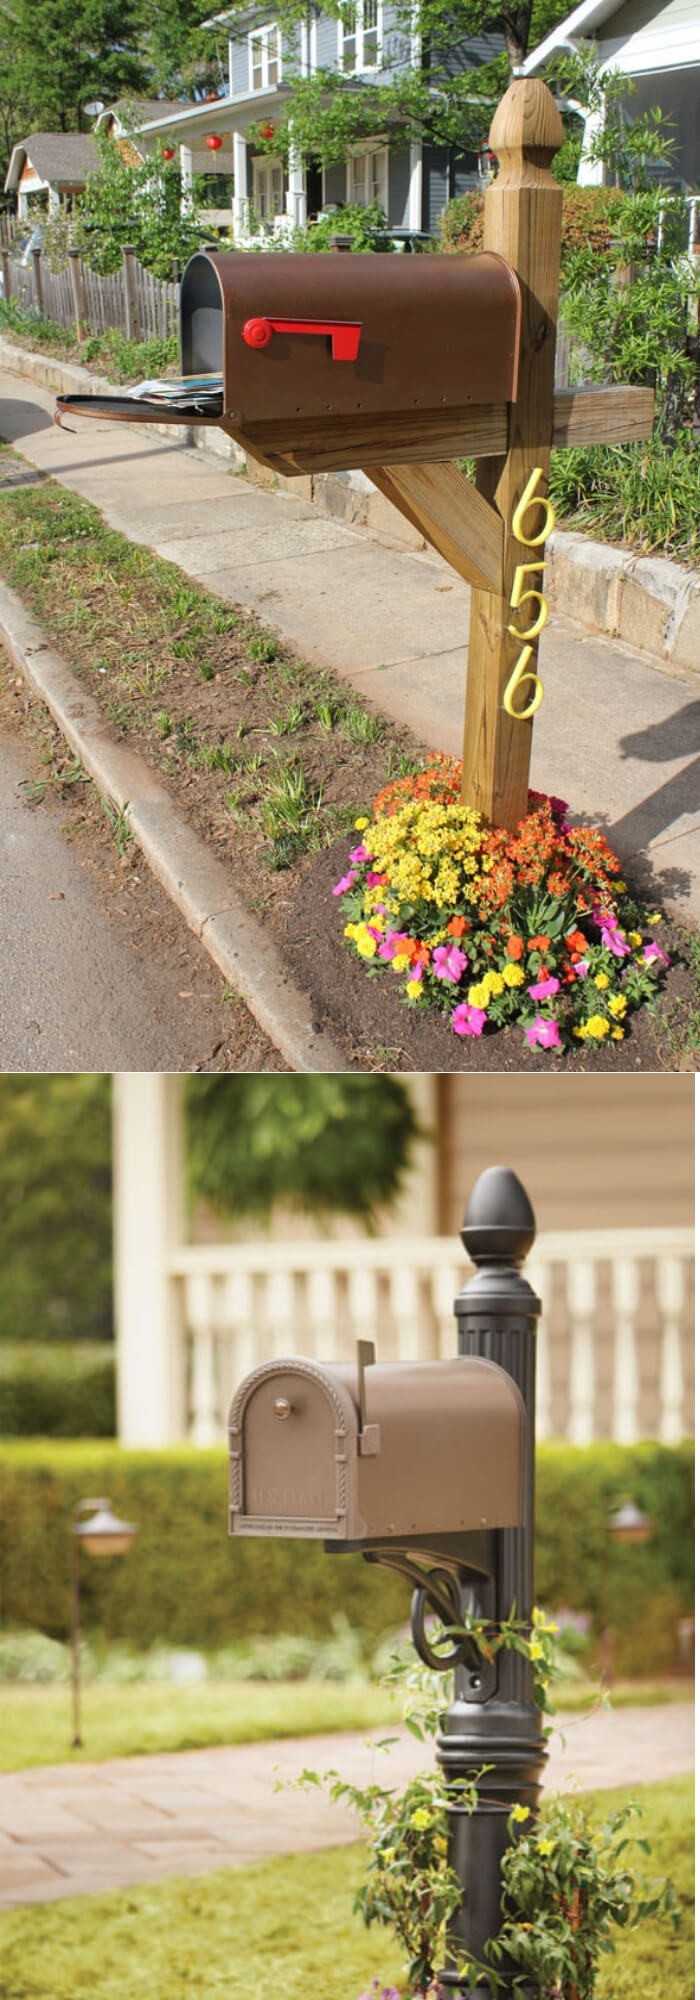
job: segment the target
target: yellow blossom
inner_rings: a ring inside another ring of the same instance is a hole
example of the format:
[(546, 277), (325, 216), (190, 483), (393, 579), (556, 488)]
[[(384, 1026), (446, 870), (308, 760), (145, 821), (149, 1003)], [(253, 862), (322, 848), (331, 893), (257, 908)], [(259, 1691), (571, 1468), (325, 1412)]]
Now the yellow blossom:
[(628, 934), (628, 942), (633, 949), (642, 945), (642, 935), (636, 931), (630, 931)]
[(423, 1808), (417, 1808), (411, 1815), (410, 1825), (421, 1831), (429, 1827), (431, 1823), (431, 1814)]
[(617, 1026), (611, 1030), (611, 1039), (617, 1040), (624, 1039), (624, 1028)]
[(514, 963), (510, 962), (502, 968), (501, 976), (507, 988), (515, 988), (521, 986), (524, 982), (525, 976), (522, 967)]
[(609, 986), (609, 976), (602, 971), (596, 975), (594, 981), (595, 986), (601, 990), (606, 990)]
[(608, 1003), (609, 1012), (618, 1020), (622, 1020), (625, 1016), (627, 1011), (627, 999), (622, 995), (612, 996)]
[(538, 1843), (538, 1853), (546, 1858), (554, 1851), (554, 1842), (550, 1840), (544, 1839)]
[(601, 1040), (605, 1038), (610, 1031), (609, 1022), (601, 1015), (595, 1014), (589, 1017), (585, 1025), (587, 1037), (597, 1040)]
[(655, 913), (648, 916), (647, 921), (650, 925), (655, 925), (661, 921), (661, 913)]
[(407, 970), (411, 963), (410, 955), (402, 952), (396, 954), (391, 962), (392, 970), (399, 973)]
[(529, 1651), (530, 1659), (535, 1661), (544, 1657), (544, 1648), (537, 1639), (530, 1642)]
[(527, 1820), (530, 1816), (529, 1808), (521, 1805), (515, 1805), (512, 1809), (510, 1816), (512, 1820), (517, 1823), (521, 1823)]
[(422, 980), (408, 980), (406, 988), (407, 994), (411, 1000), (417, 1000), (420, 996), (422, 992)]
[(486, 985), (485, 980), (481, 982), (473, 985), (468, 992), (468, 1003), (472, 1006), (480, 1008), (487, 1008), (490, 997), (490, 992)]
[(356, 948), (359, 955), (363, 958), (369, 959), (375, 957), (377, 950), (377, 944), (375, 939), (362, 927), (363, 931), (363, 935), (356, 938)]
[(370, 824), (368, 817), (362, 816), (355, 820), (354, 824), (355, 830), (362, 833)]

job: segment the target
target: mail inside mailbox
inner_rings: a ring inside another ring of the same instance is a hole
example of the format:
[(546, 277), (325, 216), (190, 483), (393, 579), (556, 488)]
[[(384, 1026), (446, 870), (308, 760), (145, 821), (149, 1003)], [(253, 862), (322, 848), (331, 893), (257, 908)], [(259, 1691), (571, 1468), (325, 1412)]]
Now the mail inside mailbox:
[(329, 254), (321, 256), (272, 253), (262, 256), (234, 253), (196, 253), (184, 271), (181, 290), (182, 363), (185, 374), (224, 372), (224, 414), (244, 430), (257, 422), (315, 417), (451, 411), (476, 404), (506, 402), (516, 395), (521, 297), (517, 278), (505, 260), (490, 251), (467, 257)]

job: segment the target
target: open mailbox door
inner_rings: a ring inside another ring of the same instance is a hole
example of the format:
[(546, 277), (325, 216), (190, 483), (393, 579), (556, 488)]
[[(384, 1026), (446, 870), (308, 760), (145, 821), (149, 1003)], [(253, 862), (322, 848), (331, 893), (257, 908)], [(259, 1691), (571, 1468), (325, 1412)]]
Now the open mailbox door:
[(219, 424), (259, 458), (271, 463), (317, 445), (336, 449), (345, 464), (356, 439), (359, 463), (368, 425), (385, 434), (389, 454), (392, 440), (417, 441), (439, 428), (455, 430), (479, 406), (506, 406), (517, 394), (521, 301), (518, 279), (506, 260), (490, 251), (462, 257), (431, 255), (408, 259), (392, 254), (266, 254), (199, 252), (187, 264), (181, 284), (181, 353), (183, 374), (176, 404), (142, 397), (60, 397), (57, 410), (142, 423)]

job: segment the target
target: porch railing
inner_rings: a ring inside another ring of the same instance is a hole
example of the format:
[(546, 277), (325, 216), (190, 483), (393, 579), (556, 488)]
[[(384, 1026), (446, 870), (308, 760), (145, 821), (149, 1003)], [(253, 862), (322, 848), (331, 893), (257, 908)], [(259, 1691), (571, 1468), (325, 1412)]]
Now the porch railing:
[[(453, 1302), (470, 1268), (450, 1238), (352, 1240), (187, 1247), (171, 1254), (168, 1269), (179, 1300), (181, 1398), (191, 1439), (204, 1446), (223, 1438), (228, 1405), (236, 1383), (262, 1360), (294, 1353), (327, 1360), (351, 1360), (357, 1338), (374, 1339), (382, 1359), (428, 1359), (455, 1354)], [(692, 1230), (660, 1228), (651, 1230), (555, 1232), (540, 1236), (526, 1273), (544, 1303), (538, 1342), (538, 1435), (584, 1444), (603, 1437), (630, 1443), (644, 1436), (673, 1444), (692, 1429)]]

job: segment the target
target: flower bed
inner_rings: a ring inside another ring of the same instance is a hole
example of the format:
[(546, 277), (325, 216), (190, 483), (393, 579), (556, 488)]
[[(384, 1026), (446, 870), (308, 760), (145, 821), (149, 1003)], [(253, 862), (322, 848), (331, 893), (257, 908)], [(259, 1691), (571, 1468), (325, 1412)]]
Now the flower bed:
[(461, 769), (458, 761), (434, 754), (420, 773), (396, 780), (377, 795), (372, 817), (358, 817), (359, 843), (351, 850), (347, 872), (333, 888), (346, 917), (345, 937), (372, 977), (390, 971), (402, 980), (402, 996), (408, 1009), (434, 1008), (448, 1015), (455, 1035), (472, 1038), (520, 1023), (527, 1046), (558, 1052), (584, 1041), (594, 1046), (624, 1039), (630, 1015), (652, 998), (669, 959), (652, 938), (658, 913), (643, 913), (621, 876), (619, 862), (599, 830), (570, 824), (563, 800), (531, 792), (528, 812), (515, 833), (489, 827), (480, 815), (460, 802)]

